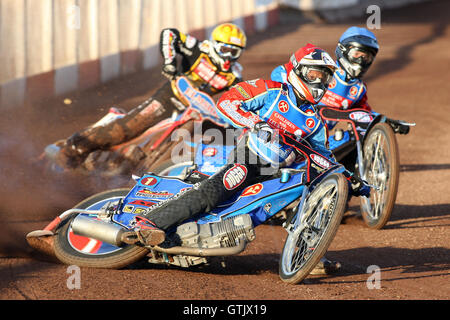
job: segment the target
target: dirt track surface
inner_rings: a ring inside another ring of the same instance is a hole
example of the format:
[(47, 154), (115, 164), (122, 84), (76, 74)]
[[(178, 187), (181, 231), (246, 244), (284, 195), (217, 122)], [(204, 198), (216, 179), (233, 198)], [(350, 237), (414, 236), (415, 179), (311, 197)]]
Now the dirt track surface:
[[(69, 290), (67, 266), (39, 260), (25, 242), (25, 235), (32, 230), (41, 229), (61, 211), (67, 209), (94, 192), (112, 188), (92, 180), (84, 181), (76, 177), (45, 176), (32, 162), (48, 143), (67, 136), (102, 116), (112, 104), (129, 110), (148, 97), (163, 80), (158, 70), (143, 72), (82, 93), (78, 93), (2, 113), (0, 124), (1, 197), (0, 202), (0, 299), (194, 299), (256, 299), (295, 300), (308, 299), (450, 299), (450, 197), (448, 191), (450, 184), (450, 88), (448, 75), (450, 62), (450, 1), (433, 1), (381, 14), (381, 30), (374, 30), (381, 44), (381, 51), (366, 78), (369, 89), (369, 102), (375, 110), (390, 117), (418, 123), (408, 136), (397, 136), (400, 152), (401, 169), (399, 190), (392, 218), (383, 230), (369, 230), (358, 214), (358, 203), (354, 201), (329, 250), (328, 257), (342, 263), (342, 272), (333, 276), (310, 276), (302, 284), (293, 286), (283, 283), (278, 277), (278, 260), (286, 234), (280, 226), (264, 225), (256, 229), (257, 238), (244, 253), (225, 258), (223, 263), (213, 259), (210, 265), (188, 269), (154, 266), (143, 263), (123, 270), (101, 270), (81, 268), (81, 289)], [(324, 24), (292, 19), (290, 14), (286, 23), (250, 38), (250, 45), (241, 59), (246, 79), (268, 78), (273, 67), (286, 62), (292, 52), (307, 42), (319, 45), (333, 54), (338, 37), (351, 24), (364, 25), (365, 19), (335, 24)], [(371, 275), (367, 271), (373, 264), (381, 269), (381, 289), (369, 289), (366, 282)], [(69, 106), (63, 103), (64, 97), (73, 100)]]

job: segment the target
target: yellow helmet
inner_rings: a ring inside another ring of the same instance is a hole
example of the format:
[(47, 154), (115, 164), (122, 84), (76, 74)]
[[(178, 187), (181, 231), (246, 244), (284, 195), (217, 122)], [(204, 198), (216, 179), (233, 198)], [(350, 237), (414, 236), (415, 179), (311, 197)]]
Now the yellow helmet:
[(246, 45), (247, 40), (246, 36), (244, 32), (241, 28), (234, 24), (230, 23), (223, 23), (214, 28), (211, 34), (211, 41), (217, 54), (226, 60), (234, 60), (238, 59)]

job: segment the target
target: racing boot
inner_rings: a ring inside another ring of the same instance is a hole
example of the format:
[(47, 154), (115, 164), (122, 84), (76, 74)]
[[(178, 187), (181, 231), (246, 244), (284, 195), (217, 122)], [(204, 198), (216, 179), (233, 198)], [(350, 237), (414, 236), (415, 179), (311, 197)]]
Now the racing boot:
[(310, 275), (328, 275), (337, 273), (341, 268), (341, 264), (339, 262), (335, 261), (331, 261), (329, 260), (325, 257), (323, 257), (313, 270), (310, 273)]
[(121, 237), (121, 242), (128, 244), (135, 244), (139, 242), (145, 245), (154, 246), (164, 242), (165, 238), (165, 232), (156, 226), (156, 224), (149, 220), (145, 218), (140, 216), (135, 216), (136, 223), (132, 231), (128, 231), (123, 233)]
[(65, 143), (61, 145), (59, 150), (54, 159), (56, 164), (61, 167), (67, 169), (73, 169), (81, 165), (89, 153), (82, 150), (83, 149), (77, 148), (72, 144), (71, 144), (66, 141)]

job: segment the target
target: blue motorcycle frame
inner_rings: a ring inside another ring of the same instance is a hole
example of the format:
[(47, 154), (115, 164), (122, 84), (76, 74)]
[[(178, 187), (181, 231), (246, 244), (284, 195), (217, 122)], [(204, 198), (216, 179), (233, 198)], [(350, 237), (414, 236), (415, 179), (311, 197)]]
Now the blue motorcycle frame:
[(159, 246), (124, 245), (121, 241), (121, 234), (133, 228), (136, 215), (194, 186), (193, 183), (174, 177), (165, 177), (150, 173), (136, 179), (136, 185), (126, 193), (121, 189), (122, 194), (113, 195), (114, 190), (86, 199), (83, 205), (65, 212), (56, 219), (53, 233), (54, 251), (57, 258), (64, 263), (90, 267), (117, 268), (123, 267), (148, 254), (150, 263), (170, 264), (185, 267), (207, 262), (206, 258), (212, 256), (223, 256), (241, 253), (245, 248), (247, 243), (255, 239), (254, 228), (266, 221), (281, 210), (291, 205), (296, 204), (284, 226), (288, 234), (280, 260), (280, 276), (282, 280), (291, 283), (299, 283), (307, 276), (325, 253), (336, 232), (341, 220), (349, 193), (348, 181), (343, 175), (346, 171), (343, 166), (329, 161), (318, 153), (288, 136), (282, 136), (284, 143), (293, 147), (305, 157), (307, 165), (302, 170), (290, 169), (281, 169), (280, 174), (272, 176), (245, 189), (212, 210), (187, 221), (167, 232), (166, 242)]

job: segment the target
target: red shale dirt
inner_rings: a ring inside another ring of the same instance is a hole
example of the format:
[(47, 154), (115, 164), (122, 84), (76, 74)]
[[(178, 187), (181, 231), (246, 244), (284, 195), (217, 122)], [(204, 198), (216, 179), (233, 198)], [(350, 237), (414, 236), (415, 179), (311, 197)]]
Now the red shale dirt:
[[(129, 110), (151, 95), (164, 80), (158, 68), (129, 76), (92, 89), (2, 112), (0, 123), (0, 215), (0, 299), (36, 299), (78, 300), (82, 299), (211, 300), (302, 300), (399, 299), (449, 300), (450, 294), (450, 197), (448, 191), (450, 187), (450, 94), (449, 73), (450, 59), (450, 1), (432, 1), (381, 13), (381, 29), (374, 31), (379, 39), (381, 49), (373, 66), (366, 76), (369, 101), (375, 110), (392, 118), (417, 123), (408, 135), (396, 135), (399, 146), (401, 167), (399, 191), (391, 220), (383, 230), (368, 230), (359, 214), (358, 202), (355, 198), (326, 256), (342, 263), (342, 272), (332, 276), (310, 276), (300, 285), (283, 284), (278, 275), (278, 261), (286, 233), (280, 225), (263, 225), (256, 229), (256, 240), (241, 254), (211, 261), (209, 265), (187, 269), (149, 265), (144, 262), (122, 270), (81, 269), (81, 288), (70, 290), (67, 286), (67, 266), (42, 260), (27, 245), (24, 235), (33, 230), (43, 228), (57, 215), (93, 193), (115, 187), (92, 179), (87, 180), (76, 176), (46, 175), (34, 162), (46, 145), (66, 136), (98, 119), (113, 105)], [(291, 53), (308, 42), (321, 46), (333, 55), (337, 40), (349, 25), (364, 25), (366, 18), (331, 24), (315, 22), (288, 10), (280, 15), (285, 23), (249, 38), (250, 45), (241, 58), (245, 79), (268, 78), (274, 66), (287, 62)], [(382, 286), (377, 289), (366, 285), (370, 277), (369, 266), (379, 266)], [(71, 99), (71, 104), (62, 103), (65, 98)]]

